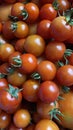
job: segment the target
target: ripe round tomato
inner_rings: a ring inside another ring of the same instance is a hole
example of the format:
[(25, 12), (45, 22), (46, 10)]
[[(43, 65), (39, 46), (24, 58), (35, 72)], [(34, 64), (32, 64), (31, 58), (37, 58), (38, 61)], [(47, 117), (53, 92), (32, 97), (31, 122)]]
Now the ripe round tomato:
[(38, 95), (41, 101), (45, 102), (46, 103), (54, 102), (58, 97), (59, 95), (59, 89), (57, 85), (52, 81), (45, 81), (41, 83), (38, 91)]
[[(37, 112), (43, 120), (44, 118), (48, 119), (51, 119), (51, 115), (49, 113), (50, 111), (56, 109), (54, 108), (59, 108), (59, 106), (57, 100), (54, 104), (54, 102), (49, 103), (45, 103), (41, 101), (38, 101), (37, 104)], [(52, 116), (54, 116), (53, 114)]]
[(70, 38), (72, 29), (72, 27), (68, 24), (67, 23), (65, 16), (59, 16), (55, 18), (51, 23), (50, 27), (50, 31), (51, 37), (58, 41), (64, 41)]
[(55, 78), (56, 74), (56, 68), (54, 63), (50, 61), (46, 60), (42, 60), (44, 61), (41, 61), (38, 65), (36, 70), (39, 74), (40, 75), (42, 80), (44, 81), (49, 80), (53, 80)]
[(8, 81), (4, 78), (0, 78), (0, 90), (5, 89), (3, 88), (8, 88)]
[(59, 83), (64, 86), (69, 86), (73, 85), (73, 66), (71, 65), (65, 65), (61, 67), (57, 70), (56, 76)]
[(24, 109), (18, 109), (20, 110), (16, 111), (13, 117), (13, 121), (16, 127), (17, 126), (19, 128), (24, 128), (29, 125), (31, 118), (31, 116), (28, 110)]
[(8, 83), (9, 83), (20, 88), (21, 88), (23, 84), (26, 80), (27, 76), (24, 74), (23, 74), (16, 70), (13, 71), (13, 72), (7, 75), (7, 77)]
[(1, 61), (5, 61), (4, 62), (8, 61), (9, 56), (15, 51), (14, 47), (10, 44), (8, 43), (4, 43), (6, 44), (0, 44), (0, 57)]
[(10, 125), (11, 119), (11, 115), (4, 111), (1, 111), (0, 116), (0, 128), (2, 129), (8, 127), (9, 123)]
[(18, 38), (24, 38), (28, 35), (29, 31), (29, 27), (28, 26), (25, 22), (21, 21), (16, 21), (18, 22), (14, 22), (11, 24), (11, 28), (13, 32), (15, 37)]
[(23, 98), (30, 102), (34, 102), (38, 101), (38, 96), (37, 95), (39, 88), (39, 81), (34, 80), (32, 79), (28, 79), (30, 80), (26, 80), (23, 85), (22, 88), (23, 88), (22, 92)]
[(34, 55), (38, 57), (39, 56), (41, 56), (44, 51), (45, 47), (45, 42), (43, 38), (39, 35), (35, 34), (31, 35), (29, 35), (26, 39), (24, 45), (24, 49), (25, 51)]
[(41, 20), (46, 19), (52, 21), (55, 17), (56, 19), (57, 13), (57, 12), (54, 8), (52, 4), (48, 3), (50, 4), (44, 4), (41, 8), (39, 14), (39, 16)]
[(53, 121), (48, 119), (42, 119), (44, 120), (40, 120), (37, 124), (36, 123), (35, 130), (50, 130), (48, 129), (53, 130), (59, 130), (59, 128), (57, 124)]
[(24, 53), (24, 50), (25, 38), (21, 38), (23, 39), (17, 39), (16, 44), (15, 42), (15, 47), (16, 51), (18, 51), (22, 53)]
[(43, 20), (42, 20), (38, 23), (37, 30), (37, 34), (38, 34), (44, 38), (45, 39), (49, 39), (50, 37), (50, 30), (49, 32), (50, 28), (49, 30), (51, 22), (51, 21), (47, 19)]
[(23, 54), (21, 55), (21, 59), (22, 63), (20, 68), (18, 69), (20, 69), (22, 73), (26, 74), (30, 74), (31, 73), (36, 69), (37, 65), (37, 59), (33, 54), (27, 53), (25, 54)]
[(39, 8), (35, 3), (29, 2), (27, 3), (26, 3), (25, 7), (24, 5), (25, 12), (27, 16), (27, 19), (25, 16), (24, 21), (26, 21), (26, 23), (33, 23), (38, 20), (39, 14)]
[(9, 84), (9, 88), (5, 89), (7, 90), (3, 89), (1, 90), (0, 93), (0, 108), (8, 113), (14, 113), (16, 111), (20, 104), (22, 100), (22, 95), (20, 91), (19, 91), (17, 87), (10, 85)]
[(45, 54), (47, 59), (53, 62), (55, 62), (59, 60), (63, 60), (62, 59), (64, 56), (65, 50), (66, 52), (66, 47), (64, 43), (63, 42), (55, 41), (51, 41), (53, 42), (49, 42), (46, 47), (45, 50)]

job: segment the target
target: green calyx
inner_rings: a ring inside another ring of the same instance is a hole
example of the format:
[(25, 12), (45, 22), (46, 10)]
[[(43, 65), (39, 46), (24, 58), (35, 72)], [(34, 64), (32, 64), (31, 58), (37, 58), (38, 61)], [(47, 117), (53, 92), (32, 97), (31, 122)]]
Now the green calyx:
[(28, 13), (25, 9), (23, 10), (22, 11), (21, 15), (23, 16), (23, 20), (26, 20), (28, 17)]
[(68, 93), (70, 90), (70, 88), (66, 86), (63, 86), (62, 89), (64, 93)]
[(21, 67), (22, 63), (22, 61), (20, 57), (13, 57), (13, 59), (14, 63), (10, 64), (14, 67)]
[(60, 119), (57, 117), (60, 116), (64, 117), (64, 116), (59, 109), (60, 108), (55, 108), (49, 111), (49, 115), (50, 115), (52, 121), (53, 118), (60, 122)]
[(18, 17), (17, 17), (10, 15), (8, 16), (10, 20), (15, 22), (18, 21)]
[(65, 53), (64, 54), (65, 63), (66, 65), (70, 63), (69, 62), (67, 58), (67, 56), (71, 56), (71, 55), (73, 52), (73, 50), (69, 49), (66, 49)]
[(0, 78), (4, 78), (5, 76), (5, 74), (0, 73)]
[(17, 27), (17, 23), (16, 22), (12, 22), (11, 25), (11, 29), (14, 33), (16, 31)]
[(20, 89), (16, 88), (9, 84), (9, 88), (8, 89), (4, 89), (10, 94), (11, 94), (12, 97), (17, 98), (18, 98), (18, 93), (23, 89)]
[(73, 8), (72, 8), (68, 10), (67, 9), (64, 13), (63, 11), (63, 14), (65, 17), (68, 24), (72, 26), (73, 24)]
[(59, 10), (59, 5), (57, 0), (54, 0), (53, 4), (52, 4), (55, 10)]
[(36, 80), (40, 80), (41, 78), (40, 74), (36, 72), (35, 72), (31, 74), (31, 78)]

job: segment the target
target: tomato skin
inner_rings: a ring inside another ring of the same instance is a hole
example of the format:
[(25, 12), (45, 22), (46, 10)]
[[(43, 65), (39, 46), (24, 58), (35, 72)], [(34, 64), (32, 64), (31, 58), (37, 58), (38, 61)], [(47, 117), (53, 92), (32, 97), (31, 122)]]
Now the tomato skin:
[(23, 85), (22, 88), (23, 88), (22, 93), (23, 98), (30, 102), (34, 102), (38, 101), (38, 96), (37, 95), (39, 88), (39, 82), (35, 80), (31, 79), (27, 80), (26, 80)]
[(72, 130), (73, 128), (73, 91), (71, 91), (67, 93), (63, 93), (61, 96), (65, 99), (63, 100), (59, 100), (59, 108), (61, 112), (64, 116), (60, 116), (59, 118), (61, 122), (58, 122), (62, 124), (61, 125), (65, 128), (71, 129)]
[(12, 22), (9, 20), (7, 21), (3, 24), (2, 31), (4, 37), (8, 40), (13, 39), (14, 38), (14, 34), (11, 28), (11, 26)]
[(34, 34), (33, 35), (29, 35), (26, 39), (25, 41), (24, 48), (25, 51), (34, 55), (37, 57), (41, 56), (44, 51), (45, 47), (45, 43), (46, 44), (44, 40), (40, 35)]
[(22, 73), (26, 74), (30, 74), (36, 69), (37, 65), (37, 58), (32, 54), (28, 53), (26, 54), (22, 54), (21, 56), (22, 64), (20, 68), (19, 68)]
[(46, 19), (50, 20), (51, 22), (55, 17), (56, 19), (57, 13), (57, 12), (52, 5), (53, 4), (44, 4), (41, 8), (39, 14), (39, 16), (41, 20)]
[(31, 23), (29, 24), (33, 23), (38, 20), (39, 14), (39, 9), (37, 5), (34, 3), (30, 2), (26, 4), (24, 8), (25, 8), (25, 9), (28, 14), (28, 16), (26, 20), (25, 19), (26, 23)]
[(49, 39), (50, 38), (50, 34), (49, 30), (51, 23), (51, 21), (46, 19), (47, 20), (42, 20), (38, 23), (37, 30), (37, 34), (38, 34), (44, 38), (45, 39)]
[(19, 128), (24, 128), (29, 125), (31, 118), (31, 116), (28, 110), (24, 109), (19, 109), (21, 110), (16, 111), (13, 117), (13, 121), (15, 125)]
[(36, 70), (40, 75), (42, 80), (44, 81), (49, 80), (53, 80), (55, 78), (56, 72), (56, 68), (54, 63), (50, 61), (46, 60), (42, 61), (38, 64), (38, 65), (36, 69)]
[(0, 73), (5, 74), (3, 75), (8, 75), (11, 69), (11, 66), (7, 63), (9, 62), (6, 62), (0, 65)]
[(51, 41), (53, 42), (49, 42), (46, 46), (45, 50), (45, 54), (47, 59), (53, 62), (55, 62), (62, 59), (64, 56), (65, 50), (66, 52), (66, 47), (64, 43), (63, 42), (55, 41)]
[(45, 119), (44, 119), (40, 121), (36, 124), (35, 129), (36, 130), (49, 130), (47, 129), (55, 130), (59, 130), (59, 128), (55, 122), (51, 120)]
[(39, 88), (38, 95), (41, 101), (45, 102), (46, 103), (54, 102), (58, 97), (59, 95), (59, 89), (57, 85), (52, 81), (45, 81), (41, 83)]
[(5, 61), (4, 62), (8, 61), (9, 56), (15, 51), (14, 47), (10, 44), (8, 43), (4, 43), (6, 44), (1, 44), (0, 47), (0, 55), (1, 61)]
[(10, 125), (11, 119), (11, 115), (5, 112), (6, 111), (1, 111), (0, 116), (0, 128), (4, 128), (8, 127), (9, 123)]
[(59, 16), (55, 18), (51, 23), (50, 27), (50, 31), (51, 37), (58, 41), (64, 41), (70, 38), (71, 34), (72, 28), (69, 24), (68, 25), (64, 16)]
[(4, 78), (0, 78), (0, 90), (5, 89), (3, 88), (8, 88), (8, 81)]
[(65, 65), (61, 67), (57, 70), (56, 77), (57, 79), (60, 84), (65, 86), (69, 86), (73, 85), (73, 66), (71, 65)]
[(15, 112), (20, 104), (22, 100), (22, 96), (21, 92), (18, 92), (18, 98), (13, 97), (10, 93), (3, 89), (3, 90), (0, 91), (0, 108), (8, 113), (10, 113), (10, 114)]
[(18, 21), (14, 24), (17, 26), (15, 30), (14, 31), (14, 36), (17, 38), (26, 38), (24, 37), (28, 36), (29, 31), (29, 27), (28, 26), (25, 22), (21, 21)]
[(15, 3), (17, 1), (15, 0), (4, 0), (6, 3), (11, 4)]
[(21, 38), (23, 39), (18, 39), (15, 44), (15, 49), (20, 52), (23, 53), (24, 51), (25, 38)]
[(27, 77), (26, 75), (19, 72), (20, 71), (15, 70), (15, 71), (7, 76), (8, 83), (9, 83), (20, 88), (21, 88), (24, 82), (26, 81)]
[(54, 0), (41, 0), (41, 4), (43, 5), (49, 3), (53, 3)]
[(0, 21), (0, 34), (2, 30), (2, 23)]
[(71, 6), (69, 0), (57, 0), (58, 5), (59, 7), (58, 6), (60, 13), (64, 13), (62, 12), (68, 10)]

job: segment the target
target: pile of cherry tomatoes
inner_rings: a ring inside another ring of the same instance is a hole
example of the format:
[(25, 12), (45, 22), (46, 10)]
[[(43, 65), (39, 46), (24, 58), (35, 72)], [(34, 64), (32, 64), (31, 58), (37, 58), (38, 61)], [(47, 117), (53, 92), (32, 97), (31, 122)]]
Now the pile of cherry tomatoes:
[(73, 130), (73, 0), (0, 0), (0, 130), (67, 130)]

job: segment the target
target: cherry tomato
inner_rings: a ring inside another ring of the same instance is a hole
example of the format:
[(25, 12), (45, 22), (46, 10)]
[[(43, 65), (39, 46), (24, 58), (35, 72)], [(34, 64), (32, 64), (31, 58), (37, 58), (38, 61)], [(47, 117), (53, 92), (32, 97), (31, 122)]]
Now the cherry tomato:
[(38, 34), (44, 38), (45, 39), (49, 39), (50, 38), (50, 34), (49, 30), (51, 22), (50, 20), (44, 19), (46, 20), (42, 20), (38, 23), (37, 30), (37, 34)]
[(46, 60), (42, 61), (38, 64), (38, 65), (36, 70), (39, 74), (40, 75), (42, 80), (44, 81), (49, 80), (53, 80), (55, 78), (56, 74), (56, 68), (54, 63), (50, 61)]
[(54, 84), (56, 83), (52, 81), (45, 81), (41, 83), (39, 88), (38, 95), (41, 101), (45, 102), (46, 103), (54, 102), (58, 97), (59, 95), (59, 89), (57, 85), (58, 84)]
[(3, 88), (8, 88), (8, 81), (4, 78), (0, 78), (0, 90), (5, 89)]
[(15, 44), (15, 49), (20, 52), (23, 53), (24, 51), (25, 38), (21, 39), (17, 39), (17, 40)]
[(45, 41), (44, 40), (40, 35), (34, 34), (35, 35), (30, 35), (26, 38), (24, 46), (25, 51), (29, 53), (31, 53), (36, 56), (38, 57), (38, 56), (42, 55), (43, 51), (44, 53), (45, 45)]
[(28, 110), (24, 109), (19, 109), (21, 110), (16, 111), (13, 117), (13, 121), (15, 125), (19, 128), (24, 128), (29, 125), (31, 118), (31, 116)]
[(8, 127), (9, 123), (10, 125), (11, 119), (11, 115), (5, 112), (6, 111), (1, 111), (0, 116), (0, 128), (4, 128)]
[(58, 126), (54, 121), (46, 119), (44, 119), (40, 121), (36, 124), (35, 129), (36, 130), (49, 130), (47, 129), (54, 130), (59, 130), (59, 127)]
[(9, 85), (9, 88), (5, 89), (7, 90), (3, 89), (1, 90), (0, 93), (0, 108), (8, 113), (14, 113), (16, 111), (22, 100), (22, 95), (18, 88), (11, 85)]
[(27, 53), (26, 54), (22, 54), (21, 57), (22, 64), (21, 65), (20, 69), (22, 73), (26, 74), (30, 74), (31, 73), (36, 69), (37, 65), (37, 59), (33, 54)]
[(2, 31), (3, 35), (5, 38), (5, 39), (9, 40), (14, 38), (14, 34), (11, 28), (12, 24), (12, 21), (7, 21), (3, 24)]
[(54, 62), (62, 59), (64, 56), (65, 50), (66, 52), (66, 47), (64, 43), (63, 42), (55, 41), (51, 41), (53, 42), (49, 42), (46, 47), (45, 52), (46, 58), (51, 61)]
[(30, 102), (36, 102), (38, 99), (37, 92), (38, 94), (39, 86), (39, 81), (34, 80), (32, 79), (28, 79), (30, 80), (26, 80), (23, 85), (22, 88), (23, 88), (22, 92), (23, 98)]
[(50, 33), (52, 37), (53, 38), (58, 41), (64, 41), (70, 38), (72, 29), (72, 27), (68, 24), (67, 23), (65, 16), (60, 16), (56, 17), (51, 23), (50, 28)]
[(60, 67), (57, 71), (56, 75), (57, 79), (61, 85), (68, 86), (69, 86), (73, 85), (73, 66), (71, 65), (65, 65), (61, 67)]
[(59, 123), (65, 128), (71, 129), (72, 130), (73, 128), (73, 91), (71, 91), (67, 93), (64, 93), (60, 96), (62, 96), (64, 100), (59, 100), (59, 108), (61, 112), (63, 115), (64, 116), (59, 116), (61, 117), (57, 116), (59, 117), (60, 121)]
[(37, 33), (37, 25), (38, 23), (36, 21), (35, 23), (29, 24), (29, 35), (32, 35)]
[(28, 35), (29, 31), (29, 27), (28, 26), (25, 22), (21, 21), (16, 21), (18, 22), (14, 22), (11, 24), (11, 28), (13, 32), (15, 37), (18, 38), (24, 38)]
[(9, 83), (20, 88), (21, 88), (23, 84), (26, 80), (27, 76), (26, 75), (19, 72), (19, 71), (16, 70), (14, 71), (7, 76), (7, 79)]
[(2, 61), (8, 61), (9, 56), (16, 50), (14, 48), (11, 44), (7, 43), (5, 44), (0, 44), (0, 57)]
[(16, 2), (16, 3), (12, 5), (11, 12), (11, 16), (16, 17), (18, 18), (16, 19), (23, 20), (25, 16), (24, 11), (25, 11), (24, 8), (24, 4), (20, 2)]
[(46, 19), (52, 21), (55, 17), (56, 19), (57, 13), (57, 12), (54, 8), (52, 4), (44, 4), (41, 8), (39, 14), (39, 16), (41, 20)]
[[(38, 101), (37, 104), (37, 112), (41, 117), (42, 119), (46, 118), (47, 119), (51, 119), (51, 115), (49, 113), (50, 111), (55, 109), (60, 107), (59, 106), (59, 105), (57, 101), (55, 103), (53, 102), (49, 103), (45, 103), (41, 101)], [(53, 114), (52, 116), (54, 116)]]
[(24, 8), (25, 8), (25, 12), (27, 16), (26, 18), (25, 16), (25, 21), (28, 23), (34, 23), (36, 20), (37, 22), (37, 20), (39, 16), (39, 7), (34, 3), (30, 2), (26, 4)]
[(71, 6), (70, 2), (68, 1), (70, 0), (58, 0), (56, 1), (58, 8), (59, 12), (62, 13), (64, 13), (62, 12), (68, 10)]

